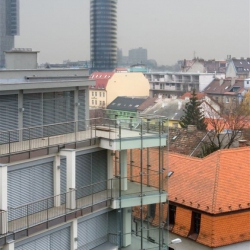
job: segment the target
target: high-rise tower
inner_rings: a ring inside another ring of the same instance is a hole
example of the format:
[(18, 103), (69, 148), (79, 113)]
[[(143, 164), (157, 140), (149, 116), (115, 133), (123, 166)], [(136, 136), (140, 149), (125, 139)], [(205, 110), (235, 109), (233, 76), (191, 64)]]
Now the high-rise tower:
[(91, 50), (90, 48), (92, 67), (92, 71), (112, 71), (116, 67), (117, 47), (117, 0), (91, 0), (90, 11), (90, 28)]
[(8, 51), (12, 49), (14, 46), (14, 36), (19, 34), (19, 0), (0, 0), (0, 68), (5, 67), (4, 51)]

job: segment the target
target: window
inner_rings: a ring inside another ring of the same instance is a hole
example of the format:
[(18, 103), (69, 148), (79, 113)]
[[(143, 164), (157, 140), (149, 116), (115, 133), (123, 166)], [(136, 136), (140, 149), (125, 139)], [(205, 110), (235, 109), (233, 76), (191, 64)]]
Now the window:
[(167, 229), (170, 230), (172, 230), (174, 225), (175, 225), (176, 210), (176, 206), (174, 205), (169, 204), (168, 215), (167, 221), (168, 221), (167, 225)]
[(148, 207), (149, 211), (149, 215), (150, 219), (154, 219), (156, 210), (156, 204), (150, 204)]
[(99, 103), (100, 107), (102, 105), (102, 101), (100, 101)]
[(94, 96), (94, 92), (92, 90), (92, 96)]
[(101, 94), (103, 93), (99, 92), (99, 96), (101, 97), (102, 95)]
[(178, 123), (177, 122), (173, 122), (173, 126), (174, 128), (178, 128)]
[(191, 225), (191, 226), (190, 230), (189, 235), (188, 237), (194, 240), (196, 240), (200, 231), (201, 215), (201, 214), (196, 212), (192, 212)]
[(225, 97), (225, 102), (228, 103), (229, 103), (229, 97)]
[(94, 105), (94, 100), (92, 100), (92, 105)]
[(103, 97), (105, 97), (105, 92), (103, 92)]
[(105, 106), (105, 101), (103, 101), (103, 106)]
[(97, 96), (97, 92), (95, 92), (95, 96)]
[(97, 100), (95, 100), (95, 105), (97, 105)]
[(176, 210), (176, 206), (174, 205), (169, 205), (169, 224), (170, 224), (174, 225), (175, 223)]

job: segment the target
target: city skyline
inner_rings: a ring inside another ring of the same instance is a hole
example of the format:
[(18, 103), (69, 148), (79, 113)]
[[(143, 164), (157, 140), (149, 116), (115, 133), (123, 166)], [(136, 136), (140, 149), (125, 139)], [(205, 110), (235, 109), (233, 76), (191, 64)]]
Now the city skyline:
[[(141, 47), (148, 49), (148, 58), (157, 60), (158, 64), (172, 64), (181, 59), (190, 59), (194, 56), (206, 59), (225, 59), (228, 54), (237, 57), (249, 57), (249, 0), (242, 0), (240, 6), (236, 0), (205, 0), (201, 2), (197, 0), (186, 1), (182, 0), (175, 1), (171, 0), (139, 0), (135, 1), (129, 0), (123, 1), (119, 0), (117, 5), (118, 27), (117, 46), (123, 50), (123, 54), (127, 55), (129, 49)], [(20, 36), (16, 38), (16, 47), (29, 47), (40, 51), (39, 63), (49, 62), (53, 63), (65, 60), (85, 60), (90, 59), (90, 30), (89, 13), (90, 3), (86, 0), (61, 0), (59, 6), (59, 0), (50, 1), (46, 0), (41, 2), (28, 0), (21, 0), (20, 5)]]

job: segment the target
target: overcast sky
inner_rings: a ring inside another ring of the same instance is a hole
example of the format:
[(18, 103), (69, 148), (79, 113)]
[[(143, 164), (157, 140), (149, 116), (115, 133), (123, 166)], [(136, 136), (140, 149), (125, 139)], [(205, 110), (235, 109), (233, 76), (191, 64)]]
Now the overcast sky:
[[(155, 60), (160, 64), (172, 64), (181, 59), (191, 59), (194, 55), (206, 59), (225, 59), (228, 54), (237, 57), (250, 57), (250, 38), (249, 25), (250, 0), (118, 0), (118, 47), (123, 50), (123, 54), (127, 55), (129, 49), (141, 47), (148, 49), (148, 57)], [(40, 51), (39, 56), (39, 63), (49, 62), (54, 63), (60, 63), (64, 60), (89, 60), (90, 41), (89, 18), (89, 0), (20, 0), (20, 36), (16, 36), (16, 47), (29, 48)]]

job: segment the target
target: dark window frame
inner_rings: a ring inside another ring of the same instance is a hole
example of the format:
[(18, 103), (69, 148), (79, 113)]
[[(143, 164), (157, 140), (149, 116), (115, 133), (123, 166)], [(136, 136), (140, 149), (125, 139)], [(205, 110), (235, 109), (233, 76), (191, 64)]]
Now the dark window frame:
[(196, 240), (200, 232), (201, 218), (201, 213), (196, 212), (192, 211), (191, 224), (190, 230), (189, 233), (188, 238), (195, 240)]
[(169, 231), (173, 231), (172, 230), (175, 224), (176, 214), (176, 207), (177, 209), (176, 205), (169, 204), (168, 207), (167, 223), (167, 228)]

